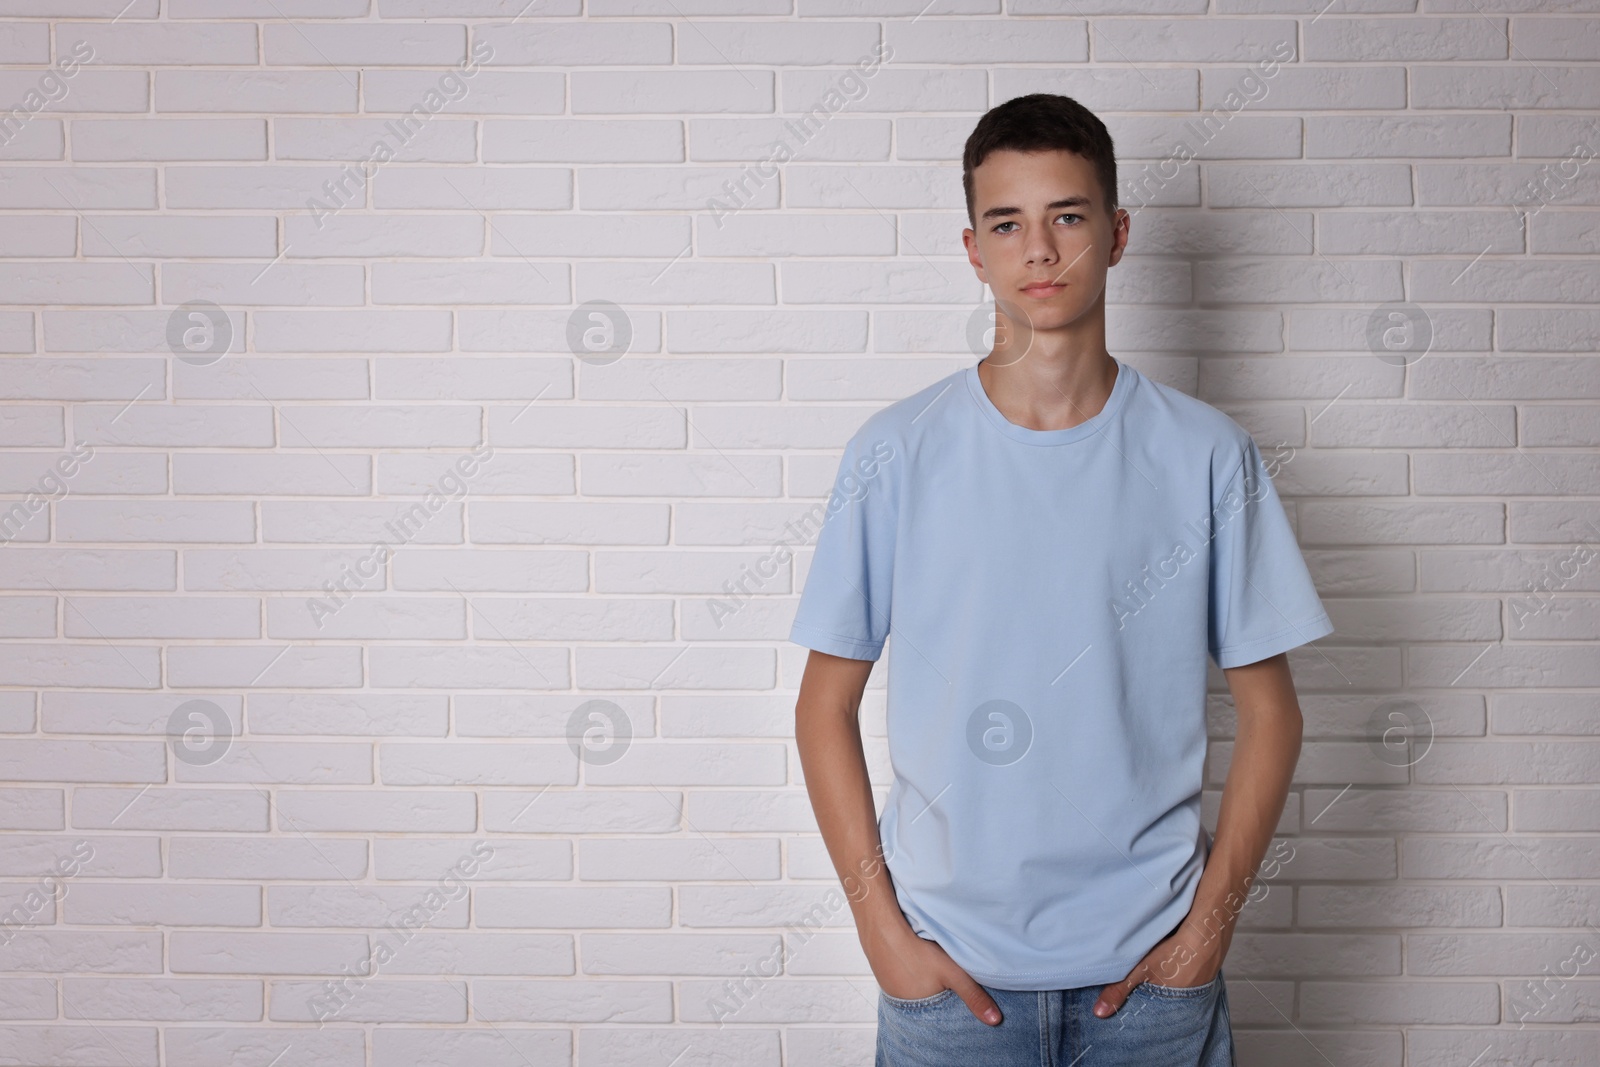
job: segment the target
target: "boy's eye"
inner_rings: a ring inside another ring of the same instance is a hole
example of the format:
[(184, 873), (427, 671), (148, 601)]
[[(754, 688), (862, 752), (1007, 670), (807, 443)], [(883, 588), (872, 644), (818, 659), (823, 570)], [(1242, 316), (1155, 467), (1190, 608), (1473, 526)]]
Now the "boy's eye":
[[(1069, 225), (1075, 225), (1083, 220), (1083, 216), (1075, 213), (1064, 213), (1057, 216), (1057, 220), (1066, 219), (1070, 220)], [(999, 224), (994, 227), (992, 232), (999, 233), (1011, 232), (1004, 227), (1014, 226), (1018, 224), (1014, 221), (1009, 220)]]

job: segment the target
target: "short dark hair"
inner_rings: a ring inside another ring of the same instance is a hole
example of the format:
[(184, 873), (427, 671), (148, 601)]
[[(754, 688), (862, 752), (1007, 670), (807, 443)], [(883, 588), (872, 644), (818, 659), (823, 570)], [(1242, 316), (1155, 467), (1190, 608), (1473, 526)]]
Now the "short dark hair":
[(1113, 141), (1104, 123), (1091, 111), (1072, 98), (1056, 94), (1037, 93), (1016, 97), (989, 110), (981, 117), (966, 141), (963, 156), (963, 185), (969, 222), (975, 229), (973, 170), (995, 151), (1010, 150), (1025, 152), (1064, 150), (1080, 155), (1092, 164), (1105, 194), (1108, 212), (1114, 213), (1117, 206), (1116, 164)]

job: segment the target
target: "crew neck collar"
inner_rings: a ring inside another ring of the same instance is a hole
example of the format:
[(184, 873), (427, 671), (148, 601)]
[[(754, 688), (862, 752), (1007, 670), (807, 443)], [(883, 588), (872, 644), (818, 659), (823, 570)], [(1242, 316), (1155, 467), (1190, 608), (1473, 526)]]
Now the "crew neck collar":
[(1053, 430), (1036, 430), (1013, 423), (999, 411), (987, 394), (977, 370), (979, 360), (966, 369), (964, 376), (969, 392), (988, 422), (1009, 438), (1029, 445), (1048, 446), (1070, 443), (1100, 432), (1112, 421), (1134, 387), (1135, 369), (1111, 356), (1118, 369), (1111, 393), (1100, 411), (1088, 420), (1071, 427)]

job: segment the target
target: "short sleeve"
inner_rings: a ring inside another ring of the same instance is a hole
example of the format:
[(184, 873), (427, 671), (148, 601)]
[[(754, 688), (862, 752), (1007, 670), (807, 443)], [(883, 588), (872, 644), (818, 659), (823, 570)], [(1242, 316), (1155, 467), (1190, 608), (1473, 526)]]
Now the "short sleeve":
[(860, 432), (846, 445), (828, 501), (807, 514), (801, 525), (821, 523), (811, 564), (790, 634), (791, 642), (843, 658), (878, 660), (889, 632), (896, 521), (894, 482), (904, 459), (891, 441)]
[(1214, 504), (1209, 597), (1208, 649), (1220, 668), (1230, 668), (1262, 660), (1332, 633), (1335, 629), (1320, 600), (1286, 514), (1255, 441), (1247, 437), (1244, 459)]

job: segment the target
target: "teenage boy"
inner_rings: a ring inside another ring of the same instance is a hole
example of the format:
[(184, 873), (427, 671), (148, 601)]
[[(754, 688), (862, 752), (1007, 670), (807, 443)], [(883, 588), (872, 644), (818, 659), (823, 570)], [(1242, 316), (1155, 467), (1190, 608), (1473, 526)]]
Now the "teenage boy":
[[(1114, 145), (1101, 120), (1069, 97), (1034, 93), (985, 113), (965, 144), (968, 261), (995, 295), (996, 337), (988, 356), (871, 415), (847, 444), (790, 636), (811, 650), (799, 691), (795, 729), (810, 799), (878, 986), (878, 1067), (1072, 1064), (1076, 1067), (1227, 1067), (1234, 1059), (1221, 962), (1285, 803), (1303, 726), (1285, 651), (1333, 632), (1254, 439), (1229, 416), (1114, 359), (1105, 348), (1105, 279), (1127, 246), (1130, 216), (1116, 205)], [(1201, 824), (1208, 656), (1223, 672), (1237, 711), (1237, 734), (1213, 839)], [(876, 818), (857, 716), (867, 676), (891, 634), (886, 733), (894, 777), (881, 819)]]

